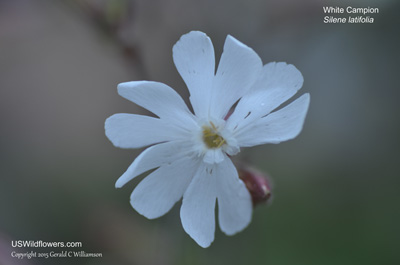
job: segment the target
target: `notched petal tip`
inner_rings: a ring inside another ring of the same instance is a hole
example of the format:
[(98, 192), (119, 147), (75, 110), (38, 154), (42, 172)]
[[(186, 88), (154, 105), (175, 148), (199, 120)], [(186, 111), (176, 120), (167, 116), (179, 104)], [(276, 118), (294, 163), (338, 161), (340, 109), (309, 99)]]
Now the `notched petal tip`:
[[(179, 40), (174, 44), (172, 51), (174, 60), (176, 60), (177, 53), (182, 52), (179, 50), (193, 48), (188, 46), (187, 47), (188, 43), (202, 43), (206, 43), (208, 44), (211, 43), (211, 39), (204, 33), (200, 31), (191, 31), (181, 36)], [(204, 48), (203, 47), (202, 51), (204, 54), (206, 52)]]
[(118, 116), (118, 114), (113, 114), (112, 116), (108, 117), (105, 121), (104, 125), (105, 133), (106, 136), (112, 144), (116, 147), (120, 147), (117, 140), (114, 136), (113, 120), (117, 118)]
[(115, 188), (121, 188), (128, 182), (130, 181), (128, 180), (127, 182), (126, 177), (127, 179), (126, 173), (126, 171), (124, 174), (119, 177), (115, 184)]
[(212, 241), (204, 242), (198, 242), (196, 241), (197, 244), (203, 248), (207, 248), (211, 246), (210, 245), (213, 243), (214, 239)]
[[(304, 123), (306, 118), (310, 103), (310, 95), (309, 93), (305, 93), (290, 104), (286, 107), (281, 110), (290, 109), (291, 109), (291, 111), (297, 112), (297, 116), (296, 120), (293, 120), (293, 129), (292, 136), (285, 139), (282, 141), (291, 140), (297, 137), (301, 132), (304, 126)], [(296, 118), (296, 115), (292, 115), (295, 116)]]
[(240, 49), (246, 50), (246, 53), (244, 54), (239, 54), (242, 56), (246, 56), (247, 58), (247, 60), (252, 60), (252, 63), (258, 64), (259, 68), (259, 71), (260, 73), (263, 66), (263, 65), (262, 61), (258, 54), (250, 47), (238, 40), (234, 37), (230, 35), (227, 35), (224, 46), (224, 50), (231, 46), (231, 45), (240, 47)]
[(178, 42), (183, 39), (192, 38), (203, 38), (209, 40), (211, 39), (208, 36), (208, 35), (201, 31), (194, 30), (192, 31), (191, 31), (187, 33), (182, 35), (178, 41)]
[(162, 216), (163, 215), (157, 215), (151, 212), (146, 211), (141, 208), (136, 202), (137, 201), (131, 198), (130, 203), (133, 209), (141, 215), (145, 217), (150, 220), (156, 219)]
[(286, 107), (281, 110), (285, 110), (285, 108), (294, 110), (298, 113), (297, 116), (297, 121), (295, 120), (292, 121), (294, 126), (293, 125), (293, 129), (292, 136), (288, 138), (278, 142), (278, 143), (283, 141), (290, 140), (291, 140), (297, 137), (301, 132), (304, 126), (304, 123), (306, 118), (310, 103), (310, 95), (309, 93), (305, 93)]
[(310, 95), (309, 93), (305, 93), (296, 100), (293, 103), (297, 101), (298, 103), (298, 109), (299, 113), (301, 113), (303, 120), (302, 126), (304, 125), (304, 121), (306, 117), (306, 115), (308, 111), (310, 103)]
[(118, 188), (122, 188), (123, 184), (118, 183), (118, 179), (115, 184), (115, 188), (118, 189)]
[(310, 101), (310, 93), (306, 93), (303, 95), (308, 101), (309, 104)]
[(289, 64), (285, 62), (271, 62), (264, 65), (263, 68), (261, 78), (259, 79), (258, 86), (265, 87), (269, 88), (280, 87), (288, 89), (293, 89), (296, 91), (302, 87), (304, 80), (302, 73), (292, 64)]
[[(294, 83), (294, 87), (298, 90), (302, 87), (304, 82), (304, 78), (302, 74), (298, 68), (292, 64), (288, 64), (283, 62), (280, 62), (288, 69), (286, 70), (288, 77), (287, 75), (287, 80), (289, 80), (289, 79)], [(281, 63), (276, 63), (279, 64)]]
[(132, 81), (120, 83), (117, 86), (117, 90), (119, 95), (124, 98), (136, 104), (145, 108), (149, 107), (147, 106), (142, 106), (143, 104), (143, 96), (146, 96), (147, 93), (153, 91), (151, 90), (159, 89), (163, 92), (165, 92), (160, 89), (162, 89), (167, 85), (157, 82), (153, 81), (139, 80), (141, 81)]
[(106, 136), (113, 145), (118, 148), (131, 148), (133, 147), (126, 146), (126, 142), (121, 135), (120, 124), (123, 124), (125, 121), (124, 116), (126, 116), (130, 114), (118, 113), (114, 114), (106, 119), (105, 124), (105, 134)]
[(127, 89), (129, 87), (133, 87), (131, 86), (135, 85), (136, 82), (139, 82), (137, 81), (129, 81), (125, 82), (122, 82), (117, 85), (117, 90), (120, 95), (121, 90)]
[(153, 81), (146, 81), (142, 80), (144, 81), (131, 81), (119, 83), (117, 86), (117, 90), (119, 95), (124, 98), (130, 100), (130, 95), (137, 86), (141, 84), (150, 82), (151, 83)]
[(204, 248), (208, 248), (213, 242), (215, 238), (214, 234), (215, 232), (215, 226), (213, 229), (212, 235), (204, 235), (203, 232), (199, 232), (198, 230), (199, 229), (194, 227), (190, 224), (184, 221), (183, 220), (182, 218), (186, 218), (182, 215), (182, 211), (181, 209), (181, 213), (182, 226), (184, 230), (200, 247)]
[(228, 34), (226, 38), (225, 42), (232, 42), (239, 46), (240, 46), (247, 49), (254, 50), (248, 46), (240, 41), (236, 39), (236, 38), (229, 34)]

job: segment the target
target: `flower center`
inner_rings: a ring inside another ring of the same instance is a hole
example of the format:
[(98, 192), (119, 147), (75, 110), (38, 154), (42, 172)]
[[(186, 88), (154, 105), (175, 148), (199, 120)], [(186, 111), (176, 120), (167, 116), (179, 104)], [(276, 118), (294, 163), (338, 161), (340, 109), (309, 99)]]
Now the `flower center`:
[(211, 149), (214, 149), (219, 148), (225, 143), (226, 143), (225, 139), (220, 135), (218, 134), (218, 130), (215, 125), (211, 122), (210, 121), (211, 126), (203, 126), (203, 140), (207, 147)]

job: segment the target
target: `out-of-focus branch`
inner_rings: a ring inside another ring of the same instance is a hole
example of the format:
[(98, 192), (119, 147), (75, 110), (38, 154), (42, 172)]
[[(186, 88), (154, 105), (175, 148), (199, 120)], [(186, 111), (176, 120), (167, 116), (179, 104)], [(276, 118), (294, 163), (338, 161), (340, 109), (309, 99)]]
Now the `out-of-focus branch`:
[(75, 0), (75, 7), (83, 11), (84, 16), (89, 19), (92, 24), (119, 47), (124, 57), (130, 65), (142, 79), (147, 79), (148, 75), (143, 63), (141, 56), (140, 49), (133, 39), (125, 37), (127, 32), (131, 32), (134, 25), (135, 13), (135, 8), (134, 1), (124, 0)]

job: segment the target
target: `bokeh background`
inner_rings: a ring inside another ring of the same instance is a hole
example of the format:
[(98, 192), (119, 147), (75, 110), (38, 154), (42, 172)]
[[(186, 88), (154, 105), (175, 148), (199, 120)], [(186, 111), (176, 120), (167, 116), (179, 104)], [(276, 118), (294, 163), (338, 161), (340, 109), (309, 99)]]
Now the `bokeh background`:
[[(80, 264), (146, 265), (159, 264), (223, 264), (312, 265), (399, 264), (400, 219), (399, 206), (400, 122), (399, 118), (400, 2), (385, 0), (368, 1), (332, 0), (203, 0), (78, 0), (74, 1), (32, 0), (1, 0), (0, 5), (0, 260), (1, 265)], [(129, 203), (130, 194), (140, 178), (117, 190), (113, 185), (140, 151), (116, 149), (104, 136), (104, 120), (115, 112), (147, 113), (118, 95), (115, 87), (119, 82), (135, 80), (154, 80), (173, 86), (187, 101), (188, 93), (172, 62), (172, 47), (181, 35), (192, 30), (205, 31), (213, 41), (218, 59), (221, 53), (225, 37), (229, 33), (254, 49), (265, 62), (284, 61), (295, 65), (303, 74), (305, 81), (300, 93), (311, 93), (311, 104), (304, 128), (300, 136), (290, 142), (245, 149), (240, 157), (270, 175), (274, 183), (272, 204), (256, 207), (250, 227), (230, 238), (217, 229), (215, 242), (207, 249), (200, 248), (182, 229), (179, 217), (179, 203), (164, 217), (154, 220), (147, 220), (132, 209)], [(10, 257), (12, 240), (81, 241), (85, 252), (103, 252), (103, 259), (42, 259), (18, 260)], [(323, 24), (323, 5), (366, 7), (379, 7), (374, 24)]]

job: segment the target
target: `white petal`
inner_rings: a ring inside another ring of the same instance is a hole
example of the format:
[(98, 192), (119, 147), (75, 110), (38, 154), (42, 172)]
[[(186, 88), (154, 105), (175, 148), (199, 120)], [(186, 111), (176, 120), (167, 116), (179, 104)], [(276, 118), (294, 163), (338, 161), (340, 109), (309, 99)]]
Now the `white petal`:
[(262, 62), (258, 55), (250, 48), (229, 35), (228, 35), (225, 42), (224, 48), (218, 68), (215, 78), (211, 101), (210, 110), (211, 115), (215, 118), (224, 118), (233, 104), (246, 93), (257, 79), (262, 68)]
[(224, 156), (221, 150), (222, 149), (210, 149), (208, 150), (207, 150), (203, 158), (203, 161), (208, 164), (220, 163), (221, 162), (224, 160)]
[(242, 147), (258, 145), (268, 143), (277, 143), (295, 138), (299, 134), (302, 129), (310, 100), (308, 92), (297, 99), (287, 106), (260, 119), (252, 125), (249, 126), (240, 131), (236, 137), (239, 144)]
[(294, 95), (301, 87), (303, 83), (303, 78), (299, 70), (292, 65), (283, 62), (277, 63), (274, 62), (264, 65), (260, 78), (252, 87), (248, 94), (242, 97), (235, 109), (234, 113), (230, 117), (227, 122), (227, 127), (232, 129), (239, 130), (256, 120), (268, 114)]
[(164, 165), (172, 162), (179, 158), (186, 156), (190, 150), (187, 142), (177, 141), (167, 142), (158, 144), (150, 147), (143, 151), (133, 162), (128, 168), (124, 174), (117, 180), (116, 184), (116, 188), (120, 188), (128, 182), (137, 176), (147, 171)]
[(219, 216), (219, 222), (221, 230), (228, 235), (232, 235), (244, 229), (250, 223), (252, 214), (252, 202), (250, 194), (242, 180), (239, 179), (237, 171), (231, 160), (227, 157), (223, 162), (217, 165), (215, 174), (217, 178), (217, 196)]
[(190, 93), (190, 100), (195, 113), (199, 117), (207, 117), (209, 109), (210, 93), (215, 72), (215, 58), (213, 45), (209, 37), (204, 33), (197, 31), (193, 31), (183, 35), (173, 48), (173, 59), (176, 67), (186, 84)]
[(134, 209), (141, 214), (150, 219), (158, 218), (168, 212), (173, 206), (182, 196), (190, 183), (195, 172), (198, 169), (199, 159), (194, 160), (188, 157), (184, 157), (171, 163), (171, 164), (164, 165), (143, 179), (134, 190), (131, 196), (131, 204)]
[(147, 81), (133, 81), (131, 82), (122, 83), (118, 85), (118, 91), (121, 96), (152, 112), (163, 119), (174, 123), (178, 122), (183, 125), (190, 123), (194, 123), (193, 115), (189, 110), (184, 102), (177, 92), (170, 87), (162, 83)]
[(147, 116), (132, 114), (128, 114), (118, 113), (120, 114), (115, 114), (108, 118), (105, 123), (105, 132), (110, 141), (117, 147), (124, 148), (138, 148), (157, 143), (173, 140), (182, 140), (186, 135), (184, 131), (175, 126), (160, 119)]
[[(286, 93), (292, 94), (294, 92), (291, 90), (297, 91), (302, 87), (304, 79), (301, 73), (294, 65), (288, 64), (284, 62), (272, 62), (263, 66), (263, 68), (260, 77), (254, 85), (252, 86), (251, 91), (263, 90), (272, 89), (283, 90), (279, 93), (285, 94)], [(278, 102), (279, 105), (283, 102)]]
[(202, 247), (208, 247), (214, 239), (215, 227), (215, 205), (216, 201), (215, 186), (215, 180), (217, 176), (212, 168), (207, 168), (206, 164), (202, 164), (193, 179), (188, 188), (184, 194), (180, 214), (183, 227), (186, 232)]

